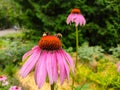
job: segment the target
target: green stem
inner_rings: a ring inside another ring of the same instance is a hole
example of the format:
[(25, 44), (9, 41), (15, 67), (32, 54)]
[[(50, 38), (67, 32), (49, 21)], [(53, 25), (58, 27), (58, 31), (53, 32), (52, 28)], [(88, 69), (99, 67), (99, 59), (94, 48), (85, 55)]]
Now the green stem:
[(51, 86), (51, 90), (54, 90), (55, 83), (54, 85), (54, 82)]
[(77, 67), (78, 57), (78, 45), (79, 47), (78, 40), (78, 27), (76, 27), (76, 57), (75, 68)]
[[(76, 70), (78, 59), (78, 45), (79, 47), (78, 40), (78, 27), (76, 27), (76, 57), (75, 68)], [(72, 90), (74, 89), (74, 86), (75, 78), (73, 74), (72, 81)]]
[(72, 79), (72, 90), (74, 90), (74, 83), (75, 79), (73, 74)]

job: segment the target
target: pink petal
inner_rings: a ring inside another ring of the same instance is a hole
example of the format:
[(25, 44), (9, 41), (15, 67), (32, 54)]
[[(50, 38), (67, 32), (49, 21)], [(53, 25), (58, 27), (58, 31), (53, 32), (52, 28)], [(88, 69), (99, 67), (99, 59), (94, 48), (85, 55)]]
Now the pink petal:
[(48, 53), (44, 52), (40, 55), (42, 56), (40, 57), (36, 66), (35, 73), (35, 80), (38, 86), (38, 88), (41, 88), (44, 83), (46, 79), (47, 74), (46, 67), (46, 54)]
[(69, 14), (69, 15), (66, 21), (67, 24), (70, 24), (74, 22), (75, 24), (75, 26), (81, 25), (79, 26), (85, 25), (86, 21), (83, 15), (81, 14), (71, 14), (73, 13)]
[(79, 16), (80, 26), (85, 25), (86, 21), (83, 15), (81, 13)]
[(48, 52), (46, 58), (47, 56), (46, 60), (46, 64), (48, 75), (50, 83), (51, 84), (53, 84), (53, 75), (52, 68), (53, 70), (52, 65), (52, 56), (51, 58), (52, 54), (51, 52)]
[(69, 24), (73, 21), (74, 14), (73, 16), (73, 14), (69, 14), (69, 16), (67, 18), (66, 23)]
[(118, 68), (118, 72), (120, 72), (120, 65)]
[(120, 62), (118, 62), (117, 65), (118, 68), (120, 66)]
[(65, 69), (67, 73), (67, 77), (69, 78), (69, 71), (70, 73), (68, 65), (65, 58), (63, 54), (65, 53), (61, 50), (60, 51), (63, 61), (65, 68)]
[(120, 63), (119, 61), (116, 65), (117, 67), (117, 71), (120, 72)]
[(58, 62), (60, 69), (60, 76), (61, 84), (63, 84), (65, 78), (67, 78), (67, 72), (66, 72), (63, 60), (63, 58), (60, 53), (61, 52), (56, 52), (56, 54)]
[(62, 52), (67, 61), (70, 65), (72, 69), (73, 73), (74, 73), (74, 65), (72, 57), (66, 52), (63, 50), (62, 51)]
[(33, 53), (33, 50), (31, 50), (27, 52), (23, 55), (22, 60), (24, 60)]
[(37, 62), (40, 55), (40, 51), (41, 52), (39, 48), (37, 49), (35, 49), (33, 53), (28, 59), (23, 66), (20, 71), (20, 73), (22, 77), (26, 77), (28, 74), (34, 67), (36, 63)]
[(38, 48), (40, 46), (35, 46), (32, 48), (33, 49), (27, 52), (23, 55), (22, 60), (24, 60), (34, 52), (34, 50)]
[(64, 52), (61, 51), (63, 50), (59, 50), (61, 54), (62, 58), (65, 68), (67, 76), (68, 79), (69, 77), (69, 68), (65, 58), (63, 54)]
[(57, 82), (58, 76), (58, 69), (57, 64), (57, 60), (55, 52), (52, 54), (52, 63), (53, 75), (53, 81), (56, 82)]

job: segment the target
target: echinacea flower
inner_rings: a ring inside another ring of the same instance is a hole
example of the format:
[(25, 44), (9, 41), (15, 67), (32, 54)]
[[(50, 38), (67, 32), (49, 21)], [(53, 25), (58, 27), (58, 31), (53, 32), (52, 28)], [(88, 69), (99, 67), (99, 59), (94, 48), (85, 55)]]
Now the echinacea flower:
[(117, 71), (120, 72), (120, 62), (118, 62), (117, 65)]
[(4, 81), (8, 78), (6, 76), (0, 76), (0, 81)]
[(27, 76), (31, 71), (35, 69), (35, 75), (34, 73), (35, 79), (35, 81), (38, 86), (38, 88), (41, 88), (45, 81), (47, 76), (48, 76), (50, 84), (52, 85), (53, 83), (57, 82), (58, 76), (59, 73), (60, 75), (60, 80), (62, 85), (64, 81), (67, 78), (69, 78), (69, 67), (71, 67), (73, 72), (74, 72), (74, 66), (71, 56), (66, 52), (62, 49), (62, 44), (60, 40), (57, 36), (53, 36), (48, 34), (44, 34), (41, 38), (37, 46), (33, 47), (31, 50), (24, 54), (22, 59), (26, 61), (20, 71), (20, 73), (23, 78)]
[[(74, 10), (73, 8), (71, 12), (68, 16), (66, 22), (68, 24), (75, 23), (76, 33), (76, 58), (75, 67), (77, 67), (78, 57), (78, 51), (79, 44), (78, 40), (79, 42), (78, 37), (78, 25), (82, 26), (85, 25), (86, 21), (84, 17), (81, 13), (80, 9), (76, 8), (74, 8)], [(74, 89), (74, 78), (73, 76), (72, 85), (72, 90)]]
[(11, 90), (22, 90), (22, 88), (18, 86), (12, 86), (8, 89)]
[(75, 23), (76, 28), (78, 25), (83, 26), (81, 25), (85, 25), (86, 21), (84, 17), (81, 13), (80, 9), (75, 8), (73, 9), (72, 10), (68, 17), (67, 16), (67, 21), (66, 19), (67, 24)]

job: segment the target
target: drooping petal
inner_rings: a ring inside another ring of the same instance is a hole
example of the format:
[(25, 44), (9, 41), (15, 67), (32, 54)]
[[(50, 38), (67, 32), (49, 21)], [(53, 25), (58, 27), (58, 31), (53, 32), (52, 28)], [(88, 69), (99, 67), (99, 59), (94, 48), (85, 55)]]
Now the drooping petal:
[(46, 53), (47, 55), (46, 51), (44, 51), (42, 52), (37, 64), (36, 63), (35, 75), (35, 79), (36, 83), (38, 86), (38, 88), (41, 88), (44, 83), (46, 79), (47, 74), (46, 65)]
[(78, 17), (78, 21), (80, 25), (80, 26), (85, 25), (86, 21), (83, 15), (81, 14), (79, 14)]
[(66, 52), (63, 50), (62, 51), (62, 52), (67, 61), (72, 69), (72, 70), (74, 74), (74, 65), (72, 57)]
[(83, 25), (87, 24), (86, 23), (86, 19), (85, 21), (84, 15), (82, 19), (83, 19), (82, 22), (83, 20)]
[(63, 58), (60, 53), (61, 52), (56, 52), (57, 60), (59, 65), (60, 71), (60, 77), (61, 83), (62, 85), (65, 79), (66, 77), (67, 79), (67, 73), (64, 65)]
[(46, 60), (46, 64), (48, 75), (50, 84), (53, 84), (53, 71), (52, 68), (53, 70), (52, 65), (52, 56), (51, 58), (52, 54), (51, 52), (48, 52), (46, 58), (47, 56)]
[(70, 14), (67, 18), (66, 23), (69, 24), (70, 24)]
[(53, 81), (56, 82), (57, 82), (58, 76), (58, 69), (57, 62), (57, 58), (55, 53), (56, 52), (52, 53), (52, 61), (53, 73)]
[(79, 13), (80, 14), (75, 14), (71, 13), (71, 15), (70, 13), (66, 21), (67, 24), (75, 23), (75, 26), (81, 25), (79, 26), (85, 25), (86, 21), (83, 15)]
[(69, 77), (69, 68), (65, 58), (63, 54), (62, 50), (59, 50), (60, 53), (62, 57), (62, 61), (63, 61), (66, 72), (67, 76), (68, 79)]
[(31, 50), (27, 52), (23, 55), (22, 60), (23, 61), (24, 60), (33, 53), (33, 50)]
[(38, 46), (35, 46), (32, 48), (33, 49), (27, 52), (23, 55), (22, 60), (24, 60), (34, 52), (34, 50), (38, 48)]
[(67, 24), (71, 24), (71, 21), (73, 21), (73, 14), (70, 14), (67, 18), (66, 22)]
[(36, 48), (38, 49), (35, 49), (33, 53), (28, 59), (23, 66), (20, 71), (20, 74), (23, 78), (27, 76), (29, 72), (33, 69), (36, 63), (37, 62), (40, 55), (40, 51), (41, 53), (40, 48)]

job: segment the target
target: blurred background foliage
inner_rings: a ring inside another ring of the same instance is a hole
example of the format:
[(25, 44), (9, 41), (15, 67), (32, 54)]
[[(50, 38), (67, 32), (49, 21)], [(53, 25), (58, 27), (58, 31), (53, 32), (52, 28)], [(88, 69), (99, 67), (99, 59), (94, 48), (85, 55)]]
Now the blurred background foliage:
[[(85, 26), (81, 27), (79, 27), (79, 42), (80, 46), (83, 42), (89, 42), (89, 45), (92, 46), (99, 45), (103, 48), (108, 52), (110, 47), (116, 47), (120, 42), (120, 1), (118, 0), (89, 0), (91, 1), (85, 0), (37, 0), (0, 0), (0, 28), (8, 28), (14, 25), (16, 25), (30, 29), (33, 29), (33, 33), (34, 31), (36, 37), (40, 36), (43, 32), (47, 31), (53, 34), (57, 33), (59, 32), (63, 34), (63, 36), (62, 40), (66, 48), (71, 47), (75, 48), (75, 32), (74, 25), (70, 26), (66, 24), (66, 19), (71, 10), (71, 9), (76, 7), (80, 9), (82, 13), (85, 17), (87, 22)], [(27, 37), (31, 37), (31, 31), (27, 36)]]
[(13, 34), (1, 37), (0, 40), (0, 63), (3, 63), (1, 64), (0, 64), (0, 68), (6, 68), (6, 65), (10, 65), (13, 64), (18, 66), (19, 64), (20, 66), (21, 58), (25, 52), (26, 52), (32, 48), (33, 46), (37, 44), (34, 40), (32, 41), (30, 41), (26, 39), (24, 39), (24, 35), (26, 34), (23, 33), (19, 33), (17, 34)]

